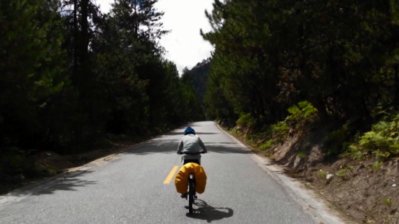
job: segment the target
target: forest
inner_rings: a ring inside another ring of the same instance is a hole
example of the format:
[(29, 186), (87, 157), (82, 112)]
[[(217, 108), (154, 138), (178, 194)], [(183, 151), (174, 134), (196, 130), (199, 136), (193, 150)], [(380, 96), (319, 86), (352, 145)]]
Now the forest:
[(137, 136), (142, 136), (168, 129), (188, 120), (197, 112), (190, 107), (196, 100), (194, 89), (179, 77), (175, 64), (162, 57), (163, 49), (158, 43), (159, 38), (166, 33), (160, 21), (163, 14), (154, 8), (155, 0), (143, 1), (116, 0), (109, 13), (103, 14), (91, 0), (18, 0), (14, 1), (1, 1), (0, 6), (0, 25), (1, 29), (0, 42), (0, 148), (5, 149), (11, 147), (17, 147), (22, 149), (47, 148), (61, 152), (79, 151), (108, 134), (127, 134)]
[(63, 154), (80, 153), (91, 149), (107, 139), (117, 136), (128, 136), (139, 140), (194, 120), (212, 119), (227, 127), (233, 127), (255, 138), (261, 149), (269, 150), (297, 131), (323, 127), (329, 130), (323, 141), (327, 155), (336, 156), (347, 152), (354, 158), (373, 157), (380, 161), (397, 156), (399, 151), (399, 4), (394, 0), (339, 1), (293, 0), (214, 0), (212, 11), (204, 11), (213, 30), (199, 34), (214, 47), (211, 58), (198, 63), (193, 69), (185, 69), (180, 77), (174, 63), (164, 58), (164, 50), (158, 40), (169, 31), (164, 30), (161, 21), (163, 14), (154, 7), (158, 0), (115, 0), (109, 13), (102, 13), (93, 0), (15, 0), (0, 2), (0, 151), (0, 173), (7, 173), (21, 167), (25, 160), (23, 155), (48, 150)]
[(317, 128), (329, 127), (329, 135), (324, 143), (334, 143), (327, 149), (332, 156), (349, 151), (355, 158), (371, 155), (381, 159), (391, 158), (399, 153), (399, 3), (393, 0), (376, 1), (372, 0), (361, 1), (355, 0), (346, 1), (284, 0), (277, 1), (273, 0), (262, 1), (252, 0), (214, 0), (213, 11), (205, 12), (213, 29), (209, 32), (201, 32), (202, 36), (215, 47), (211, 61), (208, 86), (205, 101), (207, 115), (230, 127), (238, 126), (248, 133), (260, 134), (261, 145), (264, 149), (271, 148), (294, 131), (309, 127)]
[(167, 32), (162, 25), (162, 13), (154, 7), (158, 0), (115, 0), (109, 13), (102, 13), (94, 0), (13, 0), (0, 2), (0, 183), (0, 193), (10, 189), (1, 189), (6, 182), (12, 185), (30, 178), (54, 175), (50, 167), (36, 162), (33, 156), (51, 152), (61, 155), (79, 154), (103, 147), (105, 143), (127, 138), (139, 141), (178, 127), (191, 121), (214, 120), (260, 152), (292, 169), (289, 174), (301, 178), (322, 191), (327, 199), (356, 219), (366, 223), (395, 223), (399, 218), (396, 182), (398, 178), (399, 159), (399, 1), (392, 0), (214, 0), (212, 10), (204, 13), (212, 27), (210, 31), (199, 31), (199, 35), (215, 47), (210, 57), (180, 75), (174, 63), (164, 58), (165, 49), (158, 42)]
[(208, 32), (201, 31), (202, 36), (214, 46), (208, 75), (207, 90), (204, 97), (204, 105), (206, 116), (217, 121), (256, 152), (270, 158), (273, 164), (282, 165), (286, 174), (297, 179), (312, 189), (356, 223), (399, 223), (397, 188), (399, 157), (399, 2), (395, 0), (337, 0), (333, 1), (303, 0), (214, 0), (213, 10), (205, 12), (213, 29)]
[(168, 32), (163, 29), (161, 19), (164, 14), (155, 8), (156, 0), (115, 0), (109, 13), (102, 13), (93, 0), (14, 0), (0, 2), (0, 176), (1, 182), (14, 179), (22, 173), (22, 178), (40, 175), (43, 170), (42, 165), (35, 164), (33, 157), (38, 154), (49, 151), (65, 155), (82, 153), (105, 146), (108, 142), (122, 138), (138, 141), (177, 127), (194, 118), (199, 119), (203, 117), (199, 99), (191, 82), (180, 77), (175, 64), (163, 57), (164, 49), (159, 44), (159, 39)]

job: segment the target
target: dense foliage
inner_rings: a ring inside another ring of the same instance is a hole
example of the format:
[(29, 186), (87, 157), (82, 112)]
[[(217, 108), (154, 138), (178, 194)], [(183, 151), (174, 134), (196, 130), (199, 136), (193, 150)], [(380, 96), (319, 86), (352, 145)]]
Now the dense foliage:
[(204, 107), (204, 98), (207, 87), (208, 76), (210, 68), (210, 63), (209, 58), (199, 63), (190, 70), (186, 69), (183, 72), (182, 81), (188, 88), (194, 90), (189, 94), (191, 95), (190, 99), (191, 99), (190, 105), (192, 106), (192, 110), (195, 110), (190, 114), (196, 114), (197, 116), (191, 119), (200, 120), (206, 117), (205, 113), (206, 111)]
[(175, 65), (162, 57), (162, 48), (157, 44), (160, 37), (167, 32), (162, 29), (161, 18), (163, 14), (154, 8), (155, 0), (132, 1), (128, 0), (116, 0), (108, 14), (102, 14), (92, 0), (12, 0), (14, 1), (0, 1), (0, 149), (6, 149), (13, 146), (25, 149), (50, 149), (65, 152), (79, 151), (109, 134), (128, 134), (134, 136), (143, 136), (178, 125), (196, 115), (197, 111), (192, 111), (189, 103), (193, 89), (182, 82), (179, 76)]
[(216, 47), (212, 58), (206, 103), (209, 114), (229, 125), (234, 125), (236, 120), (243, 115), (254, 119), (252, 126), (263, 129), (287, 118), (290, 106), (306, 100), (316, 109), (321, 119), (340, 124), (350, 124), (350, 129), (367, 130), (384, 115), (399, 110), (399, 6), (396, 1), (389, 0), (379, 1), (309, 1), (285, 0), (279, 1), (267, 0), (263, 1), (253, 0), (215, 0), (213, 11), (206, 13), (213, 30), (207, 33), (202, 33), (203, 37)]
[(380, 160), (388, 159), (390, 157), (394, 156), (399, 155), (399, 115), (397, 114), (391, 118), (387, 118), (373, 125), (370, 131), (368, 131), (361, 135), (358, 140), (354, 143), (350, 145), (349, 150), (351, 156), (356, 159), (361, 159), (371, 155), (375, 157)]

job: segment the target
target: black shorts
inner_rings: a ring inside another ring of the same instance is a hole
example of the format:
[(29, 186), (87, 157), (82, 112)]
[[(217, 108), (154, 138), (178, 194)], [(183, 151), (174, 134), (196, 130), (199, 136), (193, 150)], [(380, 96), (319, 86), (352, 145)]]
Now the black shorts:
[(188, 160), (184, 160), (183, 163), (183, 164), (190, 163), (191, 162), (196, 163), (200, 165), (200, 160), (196, 159), (186, 159)]

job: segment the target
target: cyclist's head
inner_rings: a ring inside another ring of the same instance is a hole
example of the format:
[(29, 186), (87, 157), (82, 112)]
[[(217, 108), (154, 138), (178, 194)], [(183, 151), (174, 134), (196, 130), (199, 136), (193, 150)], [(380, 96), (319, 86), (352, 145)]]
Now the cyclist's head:
[(190, 127), (187, 127), (184, 131), (184, 135), (191, 134), (196, 134), (194, 129)]

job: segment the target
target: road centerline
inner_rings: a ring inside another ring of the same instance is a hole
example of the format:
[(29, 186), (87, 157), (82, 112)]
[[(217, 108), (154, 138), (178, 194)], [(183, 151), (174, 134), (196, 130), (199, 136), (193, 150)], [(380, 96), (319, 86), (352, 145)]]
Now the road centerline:
[(163, 183), (165, 185), (169, 185), (176, 173), (179, 167), (180, 166), (175, 165), (171, 170), (165, 179)]

